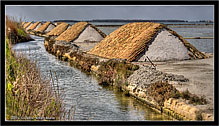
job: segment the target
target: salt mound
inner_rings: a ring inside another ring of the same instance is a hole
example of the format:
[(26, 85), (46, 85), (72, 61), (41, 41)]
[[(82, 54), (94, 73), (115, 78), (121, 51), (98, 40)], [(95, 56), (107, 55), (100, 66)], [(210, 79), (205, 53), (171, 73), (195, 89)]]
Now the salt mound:
[(190, 58), (188, 54), (189, 52), (182, 42), (177, 37), (173, 35), (165, 29), (161, 29), (161, 30), (155, 38), (151, 45), (149, 45), (148, 49), (138, 61), (143, 61), (147, 60), (147, 57), (145, 56), (148, 56), (150, 60), (155, 61), (159, 61), (176, 60), (183, 60), (188, 59)]
[(129, 61), (145, 61), (147, 58), (147, 56), (153, 61), (179, 60), (192, 59), (200, 58), (201, 59), (206, 58), (206, 56), (195, 48), (194, 46), (184, 39), (174, 31), (162, 24), (149, 22), (139, 22), (135, 23), (130, 23), (122, 26), (110, 34), (87, 53), (111, 59), (117, 58), (121, 59), (125, 59)]

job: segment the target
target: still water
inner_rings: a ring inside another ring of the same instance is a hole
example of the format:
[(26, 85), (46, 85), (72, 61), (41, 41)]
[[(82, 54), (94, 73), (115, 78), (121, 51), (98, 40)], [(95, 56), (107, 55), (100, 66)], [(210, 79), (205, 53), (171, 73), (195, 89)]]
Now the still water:
[(54, 75), (55, 71), (58, 79), (58, 81), (54, 81), (56, 85), (58, 83), (60, 91), (64, 97), (63, 96), (65, 108), (68, 111), (71, 107), (75, 109), (74, 120), (118, 120), (122, 121), (131, 120), (172, 120), (172, 118), (165, 115), (160, 114), (147, 107), (133, 98), (124, 96), (122, 93), (110, 87), (104, 87), (100, 86), (95, 78), (87, 75), (76, 68), (70, 67), (68, 63), (59, 60), (54, 56), (50, 54), (45, 50), (44, 45), (44, 38), (35, 36), (30, 36), (36, 40), (28, 42), (16, 44), (13, 48), (16, 52), (20, 52), (26, 54), (27, 58), (36, 61), (40, 69), (42, 76), (46, 78), (50, 78), (50, 69)]
[[(214, 37), (214, 29), (213, 25), (205, 26), (204, 24), (203, 26), (199, 26), (183, 27), (178, 27), (172, 28), (170, 25), (169, 27), (183, 37)], [(214, 45), (214, 39), (187, 39), (188, 42), (195, 46), (198, 50), (202, 52), (213, 53), (214, 47), (213, 49)]]

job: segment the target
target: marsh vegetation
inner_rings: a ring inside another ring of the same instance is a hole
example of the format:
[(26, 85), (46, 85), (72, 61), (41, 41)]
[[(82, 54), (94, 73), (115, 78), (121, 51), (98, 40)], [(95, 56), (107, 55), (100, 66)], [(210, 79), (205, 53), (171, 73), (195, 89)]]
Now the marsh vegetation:
[(25, 31), (20, 24), (21, 18), (19, 22), (15, 17), (10, 17), (6, 16), (6, 36), (5, 40), (6, 48), (6, 56), (5, 61), (6, 59), (6, 85), (5, 83), (6, 88), (5, 92), (6, 96), (6, 120), (36, 120), (40, 119), (47, 120), (57, 120), (61, 119), (64, 111), (62, 104), (62, 101), (59, 96), (60, 95), (52, 90), (53, 87), (51, 83), (51, 79), (42, 79), (40, 72), (37, 66), (36, 62), (30, 60), (25, 57), (25, 55), (16, 53), (11, 49), (13, 44), (33, 40)]

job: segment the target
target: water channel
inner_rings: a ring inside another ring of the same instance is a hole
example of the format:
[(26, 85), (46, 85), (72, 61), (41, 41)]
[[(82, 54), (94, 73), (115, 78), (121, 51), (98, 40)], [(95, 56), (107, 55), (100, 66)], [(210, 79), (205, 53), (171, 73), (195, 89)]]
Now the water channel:
[(65, 109), (68, 110), (72, 107), (76, 108), (75, 109), (74, 120), (93, 120), (114, 121), (141, 120), (172, 120), (172, 118), (162, 114), (160, 114), (135, 99), (131, 97), (124, 96), (122, 93), (111, 87), (105, 87), (98, 85), (97, 81), (94, 76), (87, 75), (76, 68), (70, 67), (68, 63), (59, 60), (54, 56), (46, 51), (44, 45), (44, 38), (36, 36), (30, 36), (36, 40), (34, 41), (26, 42), (17, 44), (13, 46), (13, 50), (14, 50), (18, 53), (20, 52), (25, 54), (29, 59), (36, 61), (40, 69), (42, 76), (48, 79), (50, 78), (50, 71), (55, 72), (57, 76), (58, 80), (57, 82), (59, 86), (59, 90), (64, 97), (64, 101)]

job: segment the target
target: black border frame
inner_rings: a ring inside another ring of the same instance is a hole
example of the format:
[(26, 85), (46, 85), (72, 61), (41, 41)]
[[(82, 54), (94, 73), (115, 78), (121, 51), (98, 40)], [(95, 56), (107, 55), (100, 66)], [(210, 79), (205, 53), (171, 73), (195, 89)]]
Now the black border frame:
[[(194, 1), (125, 1), (127, 2), (122, 1), (118, 2), (112, 1), (61, 1), (63, 2), (57, 1), (1, 1), (1, 12), (2, 10), (1, 17), (1, 57), (0, 59), (2, 59), (4, 59), (4, 62), (1, 60), (1, 76), (0, 74), (1, 80), (1, 104), (1, 114), (0, 119), (1, 125), (83, 125), (89, 125), (93, 124), (98, 125), (149, 125), (161, 125), (159, 124), (166, 125), (219, 125), (218, 122), (218, 67), (218, 43), (217, 45), (218, 39), (218, 16), (219, 8), (218, 10), (219, 1), (198, 1), (200, 2)], [(214, 60), (214, 110), (215, 108), (214, 117), (214, 121), (51, 121), (53, 122), (47, 121), (5, 121), (5, 82), (5, 47), (4, 40), (5, 42), (5, 6), (7, 5), (214, 5)]]

